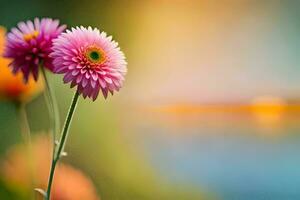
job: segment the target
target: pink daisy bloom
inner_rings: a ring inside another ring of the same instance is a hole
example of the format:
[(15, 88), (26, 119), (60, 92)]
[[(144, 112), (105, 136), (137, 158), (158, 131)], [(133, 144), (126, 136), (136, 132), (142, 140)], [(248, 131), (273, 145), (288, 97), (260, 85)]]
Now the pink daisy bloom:
[(21, 70), (24, 76), (24, 81), (27, 82), (31, 73), (36, 81), (38, 78), (39, 65), (41, 64), (45, 67), (52, 71), (53, 67), (52, 61), (54, 60), (48, 56), (52, 51), (52, 40), (58, 36), (66, 27), (65, 25), (59, 26), (59, 21), (48, 18), (41, 19), (36, 18), (32, 21), (22, 22), (18, 23), (18, 27), (12, 28), (10, 33), (8, 33), (7, 38), (4, 55), (4, 57), (13, 59), (10, 65), (12, 67), (14, 74)]
[(77, 90), (84, 98), (88, 97), (94, 100), (96, 99), (100, 90), (101, 90), (106, 99), (109, 91), (113, 95), (114, 91), (118, 91), (122, 86), (127, 69), (126, 65), (125, 56), (118, 46), (117, 42), (113, 41), (111, 36), (107, 37), (106, 32), (101, 32), (97, 29), (80, 27), (76, 27), (66, 31), (66, 33), (62, 33), (57, 39), (54, 39), (53, 46), (53, 52), (49, 55), (54, 58), (53, 65), (54, 63), (54, 73), (59, 73), (64, 74), (64, 83), (71, 83), (71, 87), (77, 86)]

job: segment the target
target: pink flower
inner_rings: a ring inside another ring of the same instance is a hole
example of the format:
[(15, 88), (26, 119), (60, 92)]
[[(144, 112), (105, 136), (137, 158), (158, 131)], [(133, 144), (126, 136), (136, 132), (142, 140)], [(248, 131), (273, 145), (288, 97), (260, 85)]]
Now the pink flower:
[(58, 38), (54, 40), (53, 51), (54, 52), (49, 55), (54, 58), (53, 65), (54, 63), (54, 72), (64, 74), (64, 82), (67, 83), (71, 82), (71, 87), (77, 86), (77, 90), (84, 98), (88, 97), (94, 100), (96, 99), (101, 88), (101, 91), (106, 99), (109, 91), (112, 95), (114, 91), (118, 91), (122, 86), (127, 69), (126, 65), (125, 56), (118, 46), (117, 42), (113, 41), (111, 36), (107, 37), (106, 32), (101, 32), (97, 29), (80, 27), (76, 27), (66, 31), (66, 33), (62, 33)]
[(29, 78), (31, 73), (36, 81), (38, 78), (39, 65), (41, 64), (47, 68), (52, 71), (53, 69), (53, 65), (52, 63), (53, 59), (49, 57), (50, 52), (51, 54), (52, 40), (55, 38), (66, 28), (65, 25), (59, 26), (59, 21), (48, 18), (39, 19), (35, 17), (34, 21), (20, 22), (17, 28), (12, 28), (11, 32), (7, 36), (7, 40), (5, 49), (4, 56), (13, 60), (9, 65), (13, 68), (13, 72), (16, 73), (21, 70), (23, 74), (25, 83)]

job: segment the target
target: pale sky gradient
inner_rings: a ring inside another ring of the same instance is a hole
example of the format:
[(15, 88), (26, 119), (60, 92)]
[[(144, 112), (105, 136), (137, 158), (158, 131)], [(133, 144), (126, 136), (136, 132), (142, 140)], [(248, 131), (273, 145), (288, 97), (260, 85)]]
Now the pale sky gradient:
[(248, 101), (257, 96), (267, 95), (280, 96), (289, 98), (300, 97), (300, 31), (297, 10), (292, 3), (285, 5), (276, 1), (266, 1), (262, 3), (251, 1), (219, 1), (215, 3), (208, 1), (201, 3), (181, 1), (171, 4), (167, 2), (161, 3), (155, 1), (141, 7), (139, 24), (136, 28), (136, 37), (131, 48), (135, 53), (129, 61), (129, 77), (125, 87), (127, 97), (138, 102), (174, 103), (181, 102), (212, 102), (235, 101)]

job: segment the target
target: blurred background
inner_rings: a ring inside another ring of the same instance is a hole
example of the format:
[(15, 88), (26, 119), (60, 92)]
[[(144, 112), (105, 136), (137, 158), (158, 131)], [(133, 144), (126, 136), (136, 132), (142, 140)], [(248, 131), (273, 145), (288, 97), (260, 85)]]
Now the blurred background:
[[(94, 184), (98, 194), (103, 200), (134, 200), (181, 199), (185, 200), (212, 199), (238, 200), (267, 199), (300, 199), (300, 139), (299, 135), (300, 107), (300, 29), (299, 14), (300, 0), (267, 0), (263, 1), (243, 0), (182, 0), (98, 1), (62, 0), (58, 1), (44, 0), (0, 0), (0, 24), (9, 30), (20, 21), (40, 17), (58, 18), (69, 27), (80, 25), (97, 27), (111, 35), (118, 41), (127, 58), (128, 70), (124, 87), (120, 92), (106, 100), (100, 98), (95, 102), (81, 99), (75, 115), (66, 149), (68, 155), (63, 161), (81, 170)], [(22, 142), (16, 109), (13, 103), (3, 100), (0, 104), (0, 147), (1, 163), (6, 159), (8, 150), (14, 145)], [(31, 130), (35, 136), (46, 131), (50, 125), (44, 98), (41, 94), (26, 106)], [(51, 75), (51, 83), (55, 89), (62, 123), (66, 114), (74, 90), (63, 84), (61, 76)], [(0, 199), (17, 199), (18, 190), (14, 190), (2, 179), (0, 185)]]

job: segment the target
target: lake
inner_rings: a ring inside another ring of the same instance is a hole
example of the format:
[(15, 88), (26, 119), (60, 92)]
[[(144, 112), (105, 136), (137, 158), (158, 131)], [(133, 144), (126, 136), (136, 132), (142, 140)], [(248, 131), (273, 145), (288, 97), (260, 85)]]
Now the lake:
[(156, 169), (158, 174), (168, 181), (180, 184), (189, 185), (214, 194), (221, 199), (229, 200), (266, 199), (300, 199), (300, 139), (299, 135), (300, 129), (300, 112), (268, 110), (251, 112), (247, 111), (210, 110), (202, 112), (170, 112), (166, 111), (140, 112), (136, 115), (135, 120), (128, 125), (137, 139), (140, 148), (151, 165)]

